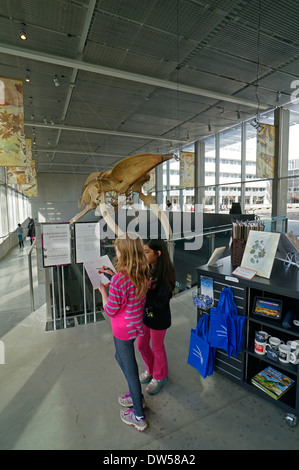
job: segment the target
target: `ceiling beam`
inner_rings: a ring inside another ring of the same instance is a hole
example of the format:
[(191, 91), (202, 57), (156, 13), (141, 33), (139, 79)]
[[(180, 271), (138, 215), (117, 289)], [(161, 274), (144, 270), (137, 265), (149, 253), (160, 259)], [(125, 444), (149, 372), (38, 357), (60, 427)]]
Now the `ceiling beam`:
[[(22, 47), (9, 46), (0, 42), (0, 53), (12, 55), (38, 61), (57, 65), (74, 69), (83, 70), (89, 72), (137, 82), (153, 86), (175, 90), (176, 92), (180, 92), (207, 97), (213, 99), (230, 102), (241, 105), (256, 108), (256, 102), (249, 101), (238, 97), (223, 94), (178, 83), (155, 78), (111, 68), (89, 63), (79, 60), (48, 54), (26, 49)], [(269, 109), (269, 106), (261, 104), (259, 105), (260, 110), (264, 110)]]
[(52, 153), (59, 154), (70, 154), (74, 155), (91, 156), (111, 157), (112, 158), (123, 158), (124, 156), (122, 155), (109, 153), (101, 152), (96, 152), (80, 150), (75, 150), (63, 149), (63, 150), (56, 148), (38, 148), (37, 146), (36, 151), (39, 153), (45, 153), (54, 154)]
[(132, 133), (117, 131), (102, 129), (90, 128), (75, 126), (69, 126), (61, 124), (55, 124), (35, 123), (26, 121), (24, 124), (25, 126), (37, 128), (52, 129), (50, 130), (56, 129), (66, 131), (82, 132), (99, 134), (112, 135), (124, 137), (138, 138), (142, 139), (151, 140), (163, 141), (184, 144), (188, 144), (190, 141), (181, 139), (179, 140), (168, 137), (152, 136), (154, 135)]

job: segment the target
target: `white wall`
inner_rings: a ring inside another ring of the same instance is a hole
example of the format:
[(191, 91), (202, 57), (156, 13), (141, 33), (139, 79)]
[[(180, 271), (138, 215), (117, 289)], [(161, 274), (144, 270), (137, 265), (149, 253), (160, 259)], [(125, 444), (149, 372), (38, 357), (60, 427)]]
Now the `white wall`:
[[(38, 197), (32, 197), (30, 201), (32, 209), (32, 218), (40, 223), (47, 222), (67, 222), (80, 211), (78, 207), (78, 202), (80, 198), (82, 188), (88, 175), (58, 174), (38, 173)], [(93, 220), (99, 219), (94, 215), (94, 211), (91, 211), (81, 219), (82, 221)]]

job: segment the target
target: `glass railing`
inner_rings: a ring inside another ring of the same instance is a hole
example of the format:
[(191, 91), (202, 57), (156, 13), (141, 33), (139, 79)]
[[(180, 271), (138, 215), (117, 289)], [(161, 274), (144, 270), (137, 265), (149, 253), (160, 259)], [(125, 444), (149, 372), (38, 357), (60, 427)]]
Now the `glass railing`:
[[(98, 290), (94, 290), (82, 264), (76, 264), (74, 253), (72, 263), (65, 266), (57, 266), (47, 269), (46, 281), (47, 285), (47, 307), (48, 317), (46, 329), (48, 331), (96, 322), (104, 319), (102, 312), (102, 299)], [(197, 234), (192, 238), (177, 238), (173, 241), (174, 247), (174, 253), (173, 260), (177, 276), (175, 294), (195, 286), (197, 282), (196, 268), (207, 263), (215, 248), (226, 247), (222, 257), (228, 256), (231, 252), (229, 247), (232, 229), (232, 224), (215, 227), (204, 228), (201, 234)], [(285, 232), (287, 228), (287, 219), (283, 217), (274, 217), (267, 219), (259, 219), (265, 224), (265, 231), (274, 231)], [(112, 260), (115, 256), (114, 246), (111, 240), (101, 240), (101, 255), (107, 254)], [(185, 244), (192, 242), (196, 237), (200, 239), (199, 248), (195, 250), (187, 250)]]
[[(196, 268), (207, 263), (214, 250), (219, 247), (225, 247), (225, 250), (222, 256), (223, 257), (230, 255), (230, 241), (232, 230), (232, 225), (230, 224), (225, 226), (215, 227), (211, 227), (203, 230), (202, 239), (202, 247), (196, 251), (189, 251), (184, 249), (185, 239), (175, 240), (174, 261), (177, 277), (177, 286), (176, 291), (180, 292), (196, 285), (197, 279)], [(285, 217), (278, 216), (264, 219), (263, 218), (259, 219), (264, 225), (264, 230), (268, 232), (287, 232), (287, 218)]]

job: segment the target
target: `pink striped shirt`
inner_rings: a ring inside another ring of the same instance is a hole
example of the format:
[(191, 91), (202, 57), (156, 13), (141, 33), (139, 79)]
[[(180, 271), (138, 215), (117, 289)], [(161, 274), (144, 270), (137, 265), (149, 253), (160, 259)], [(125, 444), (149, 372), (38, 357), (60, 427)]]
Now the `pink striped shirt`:
[(108, 302), (104, 308), (106, 314), (110, 316), (113, 334), (117, 339), (124, 340), (128, 340), (136, 338), (138, 335), (143, 336), (143, 312), (146, 295), (138, 299), (135, 294), (135, 286), (131, 281), (127, 275), (120, 272), (114, 275), (111, 280), (109, 287), (109, 293)]

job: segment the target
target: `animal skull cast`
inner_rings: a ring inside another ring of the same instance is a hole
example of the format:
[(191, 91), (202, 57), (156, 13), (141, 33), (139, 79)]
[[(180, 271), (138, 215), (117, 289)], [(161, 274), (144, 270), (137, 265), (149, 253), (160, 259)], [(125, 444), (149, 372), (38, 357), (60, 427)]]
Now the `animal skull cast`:
[[(76, 222), (86, 213), (99, 207), (100, 213), (107, 224), (117, 236), (121, 236), (122, 232), (111, 216), (111, 210), (118, 211), (125, 204), (133, 205), (132, 198), (132, 193), (135, 192), (144, 203), (155, 215), (160, 221), (168, 239), (172, 239), (172, 231), (168, 219), (159, 207), (151, 193), (146, 195), (142, 193), (142, 185), (150, 179), (149, 172), (161, 163), (175, 157), (173, 154), (159, 155), (148, 153), (131, 156), (124, 159), (115, 165), (112, 169), (105, 172), (94, 172), (89, 175), (82, 189), (79, 205), (79, 209), (85, 208), (71, 219), (70, 223)], [(109, 197), (110, 208), (107, 207), (107, 197)]]

